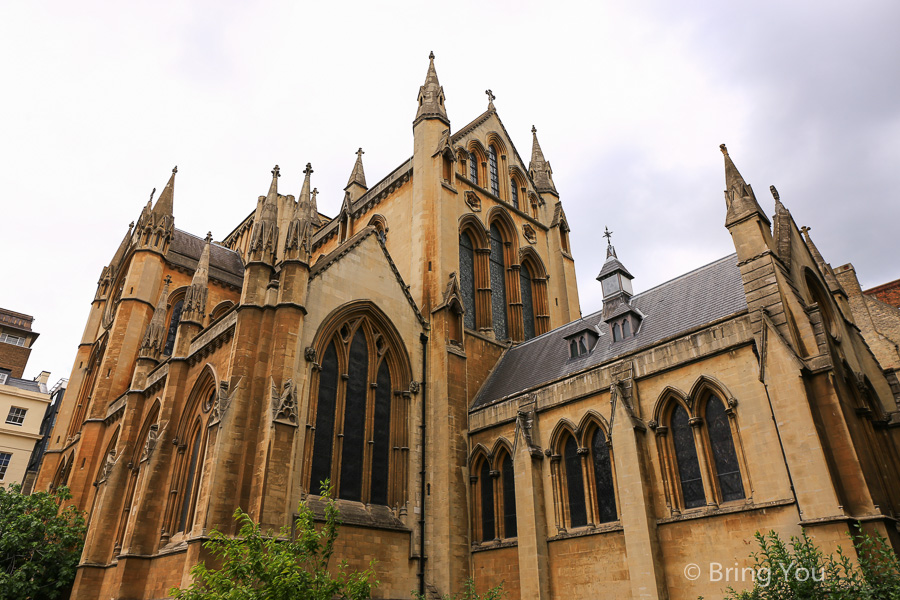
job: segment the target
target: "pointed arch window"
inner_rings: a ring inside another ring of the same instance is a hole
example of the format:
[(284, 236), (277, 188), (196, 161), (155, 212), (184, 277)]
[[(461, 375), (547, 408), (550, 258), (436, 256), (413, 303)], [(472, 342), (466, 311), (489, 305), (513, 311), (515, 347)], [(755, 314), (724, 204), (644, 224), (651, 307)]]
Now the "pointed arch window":
[(192, 511), (196, 497), (196, 488), (199, 481), (198, 472), (200, 468), (199, 462), (201, 445), (201, 428), (199, 422), (192, 437), (190, 448), (190, 459), (187, 474), (184, 482), (179, 521), (177, 531), (181, 532), (185, 531), (188, 524), (188, 518)]
[(684, 506), (689, 509), (703, 506), (706, 502), (698, 457), (689, 419), (687, 412), (681, 404), (676, 404), (671, 417), (671, 429), (673, 446)]
[(590, 449), (591, 453), (592, 473), (594, 477), (594, 484), (596, 491), (597, 506), (596, 507), (598, 523), (617, 521), (617, 512), (610, 451), (605, 434), (600, 427), (596, 427), (591, 437), (591, 444)]
[(512, 458), (507, 452), (503, 452), (500, 461), (500, 469), (501, 485), (503, 505), (503, 533), (502, 537), (507, 538), (517, 537), (517, 525), (514, 472)]
[(565, 442), (563, 456), (569, 512), (569, 521), (571, 528), (587, 525), (587, 514), (584, 494), (585, 490), (580, 458), (577, 443), (574, 437), (570, 435)]
[(481, 537), (482, 541), (494, 540), (495, 536), (494, 500), (493, 485), (489, 461), (486, 459), (482, 459), (479, 475), (481, 510)]
[(478, 178), (478, 167), (476, 157), (473, 152), (468, 152), (469, 166), (469, 177), (470, 181), (476, 185), (480, 184), (479, 183)]
[(517, 209), (519, 209), (519, 196), (518, 192), (517, 181), (512, 177), (510, 182), (511, 188), (511, 202), (513, 206)]
[(517, 531), (513, 461), (509, 452), (504, 445), (496, 454), (486, 455), (481, 449), (471, 463), (471, 474), (470, 481), (472, 485), (471, 496), (473, 500), (472, 514), (473, 518), (472, 527), (474, 539), (481, 543), (516, 537)]
[(524, 337), (525, 341), (535, 336), (535, 316), (532, 292), (532, 276), (529, 268), (527, 264), (523, 263), (520, 268), (520, 292), (522, 304), (523, 317)]
[(745, 499), (745, 495), (738, 458), (736, 453), (731, 429), (723, 402), (717, 397), (711, 394), (707, 400), (706, 409), (706, 427), (715, 469), (718, 488), (723, 502)]
[(614, 323), (612, 328), (613, 342), (621, 341), (622, 337), (620, 328), (619, 323)]
[(471, 238), (467, 232), (461, 232), (460, 237), (460, 285), (464, 308), (465, 310), (464, 321), (466, 327), (472, 329), (476, 329), (476, 297), (475, 274), (475, 262), (474, 245)]
[(498, 340), (508, 340), (506, 273), (506, 267), (504, 251), (504, 241), (496, 225), (491, 225), (490, 230), (490, 264), (491, 298), (493, 329)]
[(630, 320), (626, 318), (622, 323), (622, 335), (623, 339), (630, 337), (632, 333), (631, 328)]
[(311, 394), (309, 421), (316, 424), (307, 440), (306, 450), (310, 467), (307, 488), (313, 494), (319, 494), (321, 482), (329, 479), (338, 498), (373, 504), (395, 506), (405, 495), (405, 482), (402, 474), (408, 442), (405, 429), (401, 424), (407, 423), (408, 409), (400, 392), (394, 392), (409, 367), (401, 369), (401, 357), (405, 355), (380, 324), (370, 317), (357, 315), (344, 321), (327, 338), (328, 342), (315, 374)]
[(168, 356), (172, 354), (183, 307), (183, 299), (179, 299), (173, 306), (169, 322), (165, 346), (164, 345), (163, 355)]
[(498, 166), (497, 151), (495, 146), (492, 143), (488, 148), (490, 186), (493, 194), (499, 197), (500, 193)]

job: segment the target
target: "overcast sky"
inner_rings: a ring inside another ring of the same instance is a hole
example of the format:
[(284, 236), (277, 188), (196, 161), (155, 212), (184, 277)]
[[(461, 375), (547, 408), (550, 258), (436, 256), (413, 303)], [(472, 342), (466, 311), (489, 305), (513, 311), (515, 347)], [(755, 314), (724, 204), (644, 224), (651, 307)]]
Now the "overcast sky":
[(609, 225), (620, 258), (633, 274), (638, 292), (734, 251), (725, 223), (724, 172), (718, 145), (724, 142), (768, 215), (775, 211), (767, 187), (774, 183), (799, 225), (810, 225), (815, 242), (833, 267), (852, 261), (865, 288), (899, 278), (897, 225), (900, 219), (896, 175), (900, 154), (900, 7), (897, 1), (613, 2), (252, 2), (8, 2), (0, 3), (0, 200), (2, 211), (0, 306), (33, 315), (40, 335), (24, 375), (51, 370), (51, 382), (68, 377), (101, 270), (154, 188), (161, 190), (176, 163), (175, 224), (181, 229), (222, 240), (255, 206), (257, 197), (266, 192), (274, 163), (282, 166), (281, 192), (298, 194), (304, 165), (311, 161), (322, 213), (336, 214), (359, 146), (363, 147), (367, 180), (371, 186), (412, 154), (411, 124), (432, 49), (453, 132), (486, 110), (485, 88), (493, 89), (499, 114), (524, 160), (529, 159), (534, 124), (568, 216), (584, 315), (601, 308), (600, 286), (594, 279), (604, 260), (602, 229)]

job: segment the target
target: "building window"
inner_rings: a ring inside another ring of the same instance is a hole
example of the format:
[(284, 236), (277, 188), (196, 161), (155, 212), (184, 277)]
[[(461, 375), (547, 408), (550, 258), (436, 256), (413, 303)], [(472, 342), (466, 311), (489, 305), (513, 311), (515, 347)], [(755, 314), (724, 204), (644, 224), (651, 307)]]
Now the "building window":
[(11, 373), (11, 371), (7, 369), (0, 369), (0, 384), (6, 384), (9, 376)]
[(535, 336), (535, 324), (534, 305), (532, 291), (532, 276), (527, 264), (523, 263), (520, 268), (520, 292), (522, 304), (524, 335), (524, 340), (529, 340)]
[(578, 452), (578, 446), (574, 437), (570, 435), (565, 441), (563, 456), (565, 476), (569, 513), (569, 522), (571, 527), (579, 527), (587, 524), (587, 514), (585, 502), (585, 490), (581, 465), (581, 459)]
[(476, 185), (478, 185), (478, 167), (475, 154), (471, 152), (468, 153), (469, 167), (469, 177), (470, 181)]
[(504, 526), (503, 537), (508, 538), (517, 537), (517, 525), (514, 472), (512, 459), (508, 453), (504, 452), (501, 458), (500, 466), (501, 485), (503, 504), (503, 522)]
[(591, 444), (590, 449), (597, 503), (596, 509), (597, 523), (605, 523), (617, 520), (617, 513), (610, 451), (604, 431), (598, 426), (591, 437)]
[(742, 479), (729, 421), (723, 402), (714, 395), (709, 395), (706, 406), (706, 427), (714, 464), (721, 500), (725, 502), (744, 499), (745, 495)]
[(497, 153), (496, 149), (494, 145), (490, 145), (488, 149), (490, 176), (490, 184), (491, 190), (494, 195), (499, 197), (500, 191), (498, 170)]
[(493, 327), (497, 340), (505, 340), (509, 338), (507, 322), (506, 268), (504, 250), (505, 245), (499, 230), (495, 224), (490, 227), (490, 264), (491, 298)]
[(25, 415), (26, 415), (27, 409), (12, 406), (10, 410), (6, 419), (6, 423), (9, 424), (20, 426), (24, 423)]
[(183, 300), (178, 300), (173, 306), (168, 329), (166, 341), (162, 355), (171, 356), (174, 346), (183, 306)]
[(186, 531), (189, 516), (196, 501), (196, 494), (199, 481), (198, 472), (202, 466), (197, 463), (199, 463), (202, 438), (201, 432), (202, 428), (197, 425), (190, 447), (190, 460), (186, 477), (184, 481), (182, 499), (180, 511), (179, 523), (177, 531), (180, 532)]
[(618, 323), (614, 323), (612, 329), (613, 342), (621, 341), (622, 337), (620, 327)]
[(0, 342), (4, 342), (13, 345), (24, 346), (25, 341), (24, 337), (15, 336), (4, 333), (0, 334)]
[(476, 297), (475, 274), (475, 261), (474, 246), (471, 238), (467, 232), (460, 233), (460, 288), (465, 311), (464, 320), (465, 326), (471, 329), (476, 329), (476, 306), (475, 301)]
[(478, 481), (480, 491), (481, 511), (481, 541), (489, 541), (495, 539), (495, 527), (494, 504), (493, 484), (489, 462), (485, 457), (481, 462)]
[(570, 251), (568, 235), (569, 229), (567, 225), (563, 222), (564, 223), (560, 223), (559, 229), (560, 233), (560, 242), (561, 248), (565, 254), (570, 254)]
[(0, 481), (4, 480), (8, 467), (12, 457), (12, 453), (0, 452)]
[(512, 205), (517, 209), (519, 209), (519, 200), (517, 184), (516, 180), (513, 177), (510, 182), (511, 186), (511, 197)]
[(318, 367), (313, 386), (309, 420), (316, 423), (307, 450), (310, 459), (309, 492), (318, 494), (324, 481), (330, 481), (338, 498), (370, 504), (393, 505), (402, 497), (402, 449), (407, 446), (403, 429), (391, 424), (406, 423), (405, 405), (399, 401), (400, 393), (395, 391), (400, 374), (398, 362), (403, 353), (388, 341), (388, 335), (376, 321), (367, 317), (357, 317), (341, 324), (329, 340)]
[(473, 506), (473, 538), (481, 542), (488, 542), (508, 538), (517, 537), (517, 523), (515, 499), (515, 483), (512, 457), (504, 446), (499, 452), (492, 457), (480, 452), (478, 457), (471, 462), (472, 468), (471, 475)]
[(631, 337), (631, 329), (630, 320), (624, 319), (622, 325), (622, 333), (623, 339)]
[(569, 348), (570, 358), (576, 358), (587, 354), (588, 352), (586, 334), (583, 334), (569, 341)]
[(684, 506), (689, 509), (703, 506), (706, 502), (698, 457), (689, 419), (687, 412), (681, 404), (677, 404), (671, 415), (671, 434)]

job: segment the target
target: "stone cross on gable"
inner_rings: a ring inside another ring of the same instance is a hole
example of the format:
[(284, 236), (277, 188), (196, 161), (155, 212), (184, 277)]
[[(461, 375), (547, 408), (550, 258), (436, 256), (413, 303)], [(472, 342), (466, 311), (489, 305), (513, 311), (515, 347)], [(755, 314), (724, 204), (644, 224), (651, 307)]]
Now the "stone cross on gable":
[(171, 282), (172, 280), (170, 275), (166, 275), (164, 281), (167, 287)]
[(280, 177), (280, 167), (277, 165), (275, 165), (275, 166), (272, 171), (271, 171), (274, 177)]
[(307, 163), (306, 167), (304, 171), (304, 174), (310, 174), (314, 172), (311, 166), (311, 163)]
[(205, 239), (205, 240), (208, 244), (211, 243), (212, 239), (212, 236), (211, 231), (208, 231), (207, 235)]
[(178, 170), (177, 165), (173, 168), (172, 172), (173, 174), (177, 174)]
[(494, 99), (496, 98), (491, 89), (489, 89), (485, 91), (485, 92), (489, 99), (489, 103), (491, 103), (492, 104)]
[(811, 227), (806, 226), (802, 226), (800, 229), (803, 234), (808, 234), (808, 230), (809, 232), (811, 229)]
[(361, 157), (364, 153), (363, 149), (361, 148), (359, 148), (356, 154), (357, 154), (358, 158), (362, 159), (361, 158)]
[(531, 129), (531, 132), (534, 134), (536, 134), (536, 127), (533, 125)]

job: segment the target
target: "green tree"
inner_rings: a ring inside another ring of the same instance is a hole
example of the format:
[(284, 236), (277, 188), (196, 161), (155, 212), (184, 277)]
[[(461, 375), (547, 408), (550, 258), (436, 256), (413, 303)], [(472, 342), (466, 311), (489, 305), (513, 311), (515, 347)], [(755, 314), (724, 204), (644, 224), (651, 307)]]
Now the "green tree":
[[(468, 578), (464, 585), (463, 590), (452, 596), (448, 594), (443, 596), (443, 600), (502, 600), (508, 596), (507, 592), (503, 591), (503, 582), (490, 589), (482, 595), (476, 593), (475, 588), (474, 579)], [(427, 600), (426, 597), (416, 591), (412, 592), (414, 600)]]
[(316, 528), (313, 511), (302, 500), (299, 505), (293, 537), (288, 528), (282, 528), (279, 536), (273, 536), (271, 531), (264, 533), (256, 522), (239, 508), (234, 512), (234, 518), (240, 525), (239, 537), (231, 537), (214, 529), (203, 546), (223, 563), (220, 569), (209, 568), (202, 562), (192, 568), (193, 584), (187, 589), (172, 588), (169, 595), (180, 600), (330, 600), (336, 598), (343, 600), (362, 600), (370, 598), (371, 590), (379, 584), (374, 578), (373, 561), (364, 572), (351, 571), (343, 561), (332, 574), (328, 569), (341, 523), (339, 511), (326, 481), (323, 485), (322, 496), (325, 500), (325, 522), (321, 530)]
[(800, 537), (791, 537), (790, 543), (785, 543), (773, 530), (767, 534), (755, 533), (760, 550), (752, 554), (756, 576), (752, 589), (738, 592), (728, 587), (726, 600), (810, 600), (818, 599), (851, 600), (900, 600), (900, 561), (884, 536), (864, 534), (858, 524), (855, 533), (850, 533), (850, 539), (856, 549), (858, 558), (856, 563), (839, 548), (834, 555), (825, 556), (804, 531)]
[(73, 582), (83, 547), (86, 528), (84, 516), (72, 505), (60, 510), (61, 504), (72, 497), (67, 487), (60, 487), (54, 493), (39, 492), (29, 495), (22, 495), (20, 485), (14, 484), (7, 489), (0, 488), (0, 600), (12, 599), (53, 600), (65, 596)]

